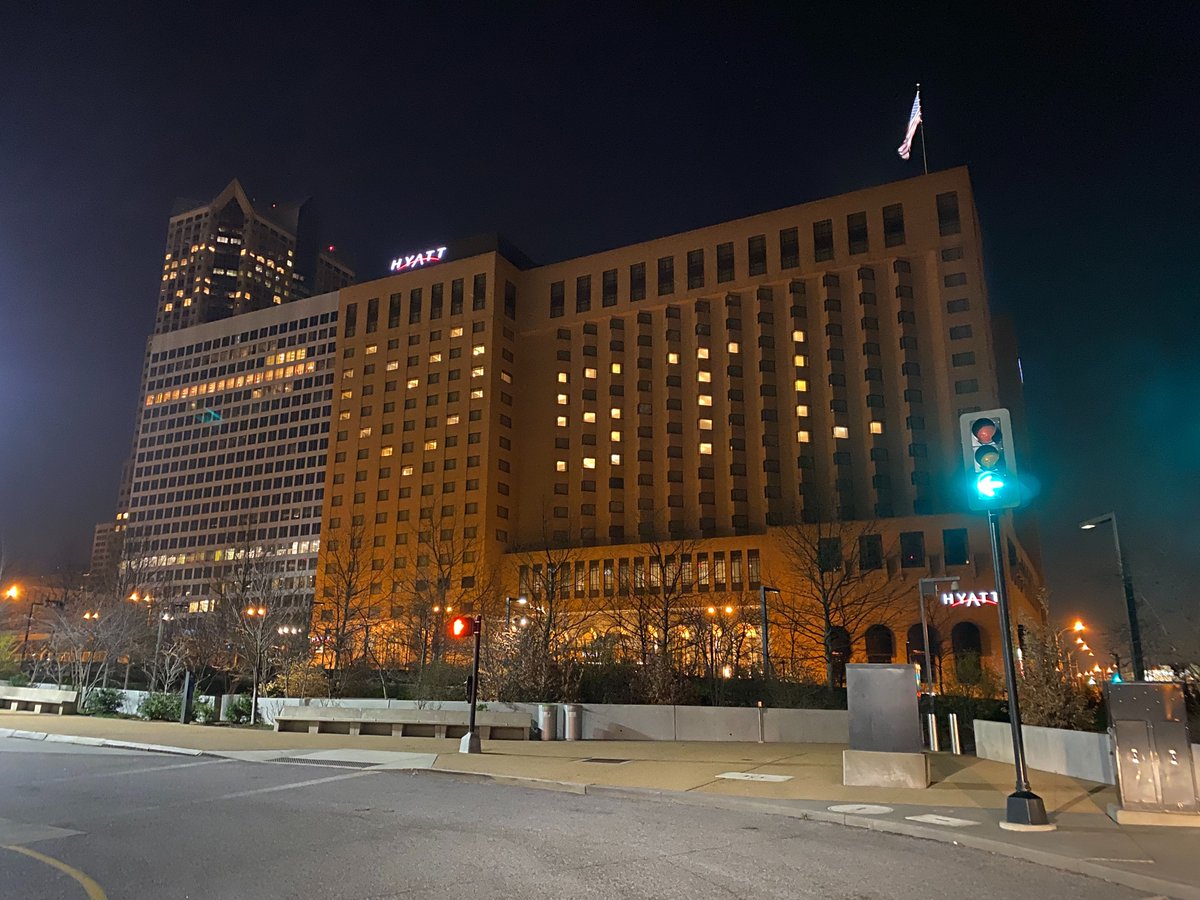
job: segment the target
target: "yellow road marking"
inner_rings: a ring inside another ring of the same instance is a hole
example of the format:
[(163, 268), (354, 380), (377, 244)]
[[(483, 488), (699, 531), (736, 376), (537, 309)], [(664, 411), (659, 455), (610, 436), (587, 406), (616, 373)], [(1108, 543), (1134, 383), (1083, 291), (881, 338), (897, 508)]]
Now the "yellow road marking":
[(75, 880), (85, 891), (89, 900), (107, 900), (107, 896), (95, 880), (83, 872), (57, 859), (34, 850), (19, 846), (10, 845), (2, 847), (3, 849), (22, 854), (59, 870)]

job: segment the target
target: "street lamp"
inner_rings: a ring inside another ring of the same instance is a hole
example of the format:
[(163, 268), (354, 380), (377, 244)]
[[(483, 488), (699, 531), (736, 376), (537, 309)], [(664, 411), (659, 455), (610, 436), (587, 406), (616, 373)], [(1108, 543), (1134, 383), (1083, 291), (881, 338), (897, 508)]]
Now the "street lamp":
[(919, 578), (919, 605), (921, 621), (923, 648), (922, 653), (922, 668), (926, 673), (926, 693), (933, 694), (933, 666), (931, 660), (931, 652), (925, 601), (926, 586), (935, 587), (939, 584), (948, 584), (951, 590), (957, 590), (959, 586), (959, 578), (951, 577)]
[[(511, 630), (511, 605), (514, 600), (520, 605), (525, 606), (528, 602), (527, 596), (522, 595), (515, 598), (511, 596), (505, 596), (505, 626), (506, 630)], [(525, 624), (524, 619), (521, 624)]]
[(1144, 662), (1134, 590), (1130, 570), (1120, 544), (1115, 511), (1100, 516), (1086, 520), (1079, 525), (1082, 530), (1090, 530), (1106, 522), (1111, 523), (1116, 554), (1125, 596), (1130, 634), (1134, 680), (1145, 681)]
[(771, 680), (771, 671), (769, 651), (769, 626), (767, 600), (767, 593), (782, 594), (778, 588), (764, 585), (759, 588), (760, 600), (761, 632), (761, 643), (763, 674), (764, 680)]

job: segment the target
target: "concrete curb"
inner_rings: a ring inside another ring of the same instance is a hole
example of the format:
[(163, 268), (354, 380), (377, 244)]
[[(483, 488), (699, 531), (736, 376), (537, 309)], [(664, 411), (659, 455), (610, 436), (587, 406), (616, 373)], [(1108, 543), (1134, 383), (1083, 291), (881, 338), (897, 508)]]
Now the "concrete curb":
[(126, 749), (174, 755), (197, 757), (208, 755), (202, 750), (164, 745), (73, 735), (65, 735), (5, 728), (0, 728), (0, 738), (6, 737), (18, 739), (121, 749)]
[(1099, 879), (1178, 900), (1200, 900), (1200, 888), (1112, 867), (1055, 853), (961, 832), (949, 832), (905, 822), (897, 822), (792, 806), (771, 800), (701, 794), (690, 792), (588, 784), (448, 769), (410, 769), (405, 771), (413, 775), (439, 775), (461, 781), (519, 786), (583, 795), (656, 802), (777, 815), (964, 846)]

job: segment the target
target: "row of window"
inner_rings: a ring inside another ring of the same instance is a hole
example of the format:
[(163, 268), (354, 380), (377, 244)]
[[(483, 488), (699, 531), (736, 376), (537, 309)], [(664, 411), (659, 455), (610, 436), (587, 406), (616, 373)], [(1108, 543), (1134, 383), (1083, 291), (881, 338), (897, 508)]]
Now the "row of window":
[[(421, 286), (410, 289), (406, 316), (403, 307), (403, 293), (392, 293), (388, 298), (386, 328), (398, 328), (406, 318), (409, 325), (421, 323), (424, 312), (424, 290)], [(439, 320), (445, 313), (445, 284), (439, 283), (430, 286), (428, 316), (430, 321)], [(487, 273), (480, 273), (473, 276), (472, 293), (472, 310), (477, 311), (486, 309)], [(376, 333), (380, 326), (380, 298), (368, 298), (365, 307), (365, 333)], [(464, 279), (451, 280), (449, 315), (458, 315), (464, 313)], [(359, 304), (355, 302), (347, 304), (342, 337), (353, 337), (357, 333)], [(516, 286), (506, 280), (504, 294), (506, 315), (510, 318), (515, 318), (516, 298)]]
[(517, 576), (520, 596), (537, 599), (632, 594), (640, 592), (671, 593), (757, 589), (761, 584), (761, 554), (757, 549), (645, 557), (638, 556), (599, 560), (569, 561), (521, 566)]

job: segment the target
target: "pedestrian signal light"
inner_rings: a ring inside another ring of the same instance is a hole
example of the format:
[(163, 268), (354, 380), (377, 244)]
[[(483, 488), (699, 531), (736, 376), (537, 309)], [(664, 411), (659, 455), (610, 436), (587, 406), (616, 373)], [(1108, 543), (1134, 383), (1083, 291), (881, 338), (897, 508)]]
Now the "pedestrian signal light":
[(450, 633), (452, 637), (457, 638), (468, 637), (475, 634), (477, 627), (475, 619), (470, 616), (455, 616), (450, 623)]
[(960, 415), (960, 429), (964, 462), (968, 477), (968, 501), (971, 509), (986, 510), (1019, 507), (1021, 503), (1010, 417), (1008, 409), (994, 409)]

